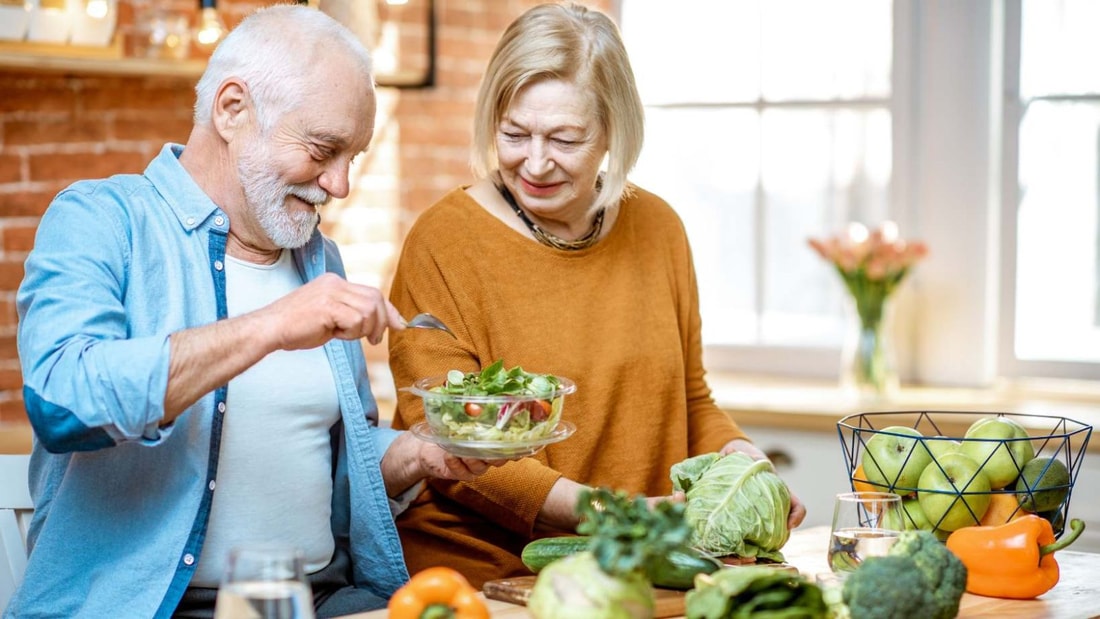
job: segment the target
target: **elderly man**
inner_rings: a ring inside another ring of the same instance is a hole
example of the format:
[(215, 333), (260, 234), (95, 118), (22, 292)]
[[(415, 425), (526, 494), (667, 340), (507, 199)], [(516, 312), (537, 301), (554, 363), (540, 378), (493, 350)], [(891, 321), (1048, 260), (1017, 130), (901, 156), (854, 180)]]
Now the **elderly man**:
[(404, 329), (402, 318), (377, 289), (346, 282), (337, 249), (317, 231), (318, 206), (349, 193), (349, 164), (368, 146), (374, 130), (375, 100), (369, 55), (355, 37), (330, 17), (308, 7), (285, 5), (261, 10), (245, 19), (218, 47), (196, 88), (195, 126), (185, 146), (168, 144), (142, 174), (79, 182), (61, 192), (44, 215), (17, 299), (25, 402), (36, 436), (30, 478), (36, 508), (28, 539), (31, 551), (24, 581), (5, 616), (114, 617), (209, 616), (230, 547), (276, 541), (302, 550), (319, 617), (379, 608), (408, 577), (392, 516), (427, 477), (470, 481), (490, 466), (484, 461), (458, 459), (410, 435), (377, 427), (377, 408), (368, 384), (360, 338), (377, 345), (386, 329)]

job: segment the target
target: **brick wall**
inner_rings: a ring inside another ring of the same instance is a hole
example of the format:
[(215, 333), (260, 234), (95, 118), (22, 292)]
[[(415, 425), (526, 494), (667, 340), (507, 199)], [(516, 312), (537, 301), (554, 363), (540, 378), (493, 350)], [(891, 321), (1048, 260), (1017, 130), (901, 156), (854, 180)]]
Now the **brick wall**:
[[(0, 421), (23, 420), (21, 373), (17, 357), (15, 295), (40, 216), (58, 190), (79, 179), (140, 172), (166, 141), (184, 142), (188, 137), (193, 96), (191, 79), (155, 76), (129, 77), (51, 74), (0, 69)], [(500, 33), (515, 16), (539, 0), (436, 0), (438, 25), (435, 87), (424, 89), (383, 89), (380, 93), (378, 127), (370, 153), (357, 165), (350, 198), (328, 207), (323, 215), (326, 232), (342, 246), (352, 279), (385, 287), (404, 233), (420, 212), (445, 191), (470, 180), (468, 165), (469, 126), (480, 75)], [(239, 0), (222, 0), (218, 4), (230, 26), (255, 7), (270, 3)], [(120, 30), (151, 0), (123, 0), (120, 5)], [(369, 359), (385, 361), (385, 346), (366, 347)], [(164, 4), (192, 11), (193, 0), (170, 0)], [(608, 9), (614, 0), (600, 0), (589, 4)]]

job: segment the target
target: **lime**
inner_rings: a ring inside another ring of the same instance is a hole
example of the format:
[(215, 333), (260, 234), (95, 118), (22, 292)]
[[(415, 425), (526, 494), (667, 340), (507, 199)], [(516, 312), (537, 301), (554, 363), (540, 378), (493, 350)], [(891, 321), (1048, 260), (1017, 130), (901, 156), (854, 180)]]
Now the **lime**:
[(1069, 492), (1070, 476), (1066, 465), (1059, 459), (1052, 457), (1032, 458), (1025, 464), (1015, 486), (1017, 500), (1023, 509), (1033, 513), (1050, 511), (1059, 507)]
[(1051, 523), (1053, 532), (1055, 536), (1060, 536), (1064, 529), (1065, 521), (1063, 510), (1059, 509), (1055, 509), (1053, 510), (1039, 513), (1038, 515)]

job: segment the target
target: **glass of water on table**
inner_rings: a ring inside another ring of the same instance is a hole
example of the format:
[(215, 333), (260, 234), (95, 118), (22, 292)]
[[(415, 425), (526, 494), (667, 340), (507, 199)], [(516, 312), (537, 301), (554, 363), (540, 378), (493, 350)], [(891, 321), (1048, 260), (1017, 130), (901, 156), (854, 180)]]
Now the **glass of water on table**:
[(292, 547), (260, 545), (234, 548), (230, 552), (224, 577), (218, 592), (215, 609), (215, 619), (315, 619), (311, 588), (305, 576), (303, 559), (300, 551)]
[(896, 541), (904, 527), (904, 514), (900, 495), (884, 492), (850, 492), (836, 495), (829, 542), (828, 559), (831, 571), (841, 577), (856, 569), (861, 561), (872, 556), (885, 556)]

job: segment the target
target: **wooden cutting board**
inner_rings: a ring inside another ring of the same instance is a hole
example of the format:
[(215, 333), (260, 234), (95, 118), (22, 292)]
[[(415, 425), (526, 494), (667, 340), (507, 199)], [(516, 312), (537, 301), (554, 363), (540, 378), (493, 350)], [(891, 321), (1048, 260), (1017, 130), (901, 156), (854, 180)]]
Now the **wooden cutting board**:
[[(525, 606), (537, 577), (532, 575), (493, 580), (484, 583), (482, 591), (486, 598)], [(654, 587), (655, 607), (654, 617), (658, 619), (683, 616), (685, 612), (685, 591)], [(779, 569), (783, 569), (797, 573), (797, 569), (787, 564), (760, 564)], [(733, 565), (727, 565), (727, 569), (736, 569), (741, 566)]]

